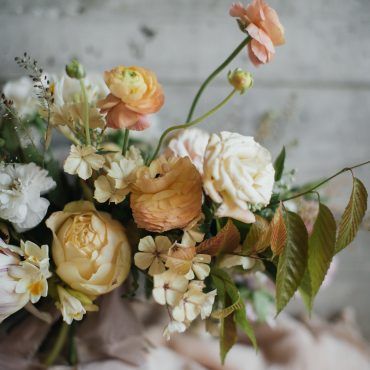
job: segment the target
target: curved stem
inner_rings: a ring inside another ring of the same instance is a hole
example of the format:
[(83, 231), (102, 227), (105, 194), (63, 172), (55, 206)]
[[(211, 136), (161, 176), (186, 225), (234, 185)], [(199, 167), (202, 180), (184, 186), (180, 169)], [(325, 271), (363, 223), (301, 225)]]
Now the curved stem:
[(53, 365), (60, 353), (63, 348), (64, 345), (68, 336), (69, 331), (70, 327), (67, 323), (63, 321), (62, 325), (59, 332), (56, 340), (53, 347), (44, 362), (45, 366), (49, 366)]
[(244, 47), (251, 40), (250, 36), (247, 36), (236, 48), (227, 58), (224, 62), (211, 73), (203, 83), (199, 89), (193, 101), (187, 117), (186, 122), (190, 122), (191, 121), (197, 104), (203, 92), (209, 83), (228, 65), (240, 52)]
[(80, 79), (80, 84), (83, 102), (83, 118), (85, 130), (86, 141), (87, 145), (91, 145), (90, 131), (89, 126), (89, 103), (87, 97), (86, 90), (83, 79)]
[(313, 187), (305, 191), (289, 197), (278, 201), (271, 204), (271, 205), (275, 205), (281, 203), (279, 202), (284, 202), (290, 200), (300, 197), (312, 192), (318, 188), (344, 172), (351, 171), (356, 168), (369, 164), (370, 164), (370, 160), (353, 166), (344, 168), (333, 175), (322, 181)]
[(183, 124), (177, 125), (172, 126), (168, 128), (162, 133), (155, 151), (153, 155), (150, 159), (148, 163), (148, 165), (155, 159), (158, 154), (164, 140), (167, 135), (174, 130), (183, 129), (193, 126), (201, 122), (208, 117), (214, 113), (228, 102), (233, 96), (233, 95), (238, 91), (234, 89), (230, 94), (217, 105), (209, 111), (203, 115), (192, 121)]
[(122, 154), (125, 156), (126, 153), (128, 148), (129, 138), (129, 129), (125, 129), (124, 134), (124, 138), (122, 150)]

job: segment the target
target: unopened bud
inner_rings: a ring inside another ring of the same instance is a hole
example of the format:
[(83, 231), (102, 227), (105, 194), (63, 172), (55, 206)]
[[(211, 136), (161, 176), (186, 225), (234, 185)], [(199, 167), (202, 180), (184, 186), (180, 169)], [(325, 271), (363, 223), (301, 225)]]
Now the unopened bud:
[(250, 72), (243, 71), (242, 69), (238, 68), (233, 71), (228, 72), (228, 78), (231, 85), (238, 91), (242, 94), (253, 86), (253, 78)]
[(73, 59), (66, 67), (65, 69), (67, 74), (70, 78), (81, 79), (85, 77), (86, 75), (85, 70), (82, 64), (81, 64), (77, 61), (79, 60)]

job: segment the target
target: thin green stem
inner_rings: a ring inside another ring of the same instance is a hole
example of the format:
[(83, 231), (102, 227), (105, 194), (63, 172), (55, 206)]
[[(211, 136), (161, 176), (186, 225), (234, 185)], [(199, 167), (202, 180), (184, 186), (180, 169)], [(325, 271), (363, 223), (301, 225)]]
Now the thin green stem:
[(70, 327), (64, 320), (61, 326), (56, 340), (53, 347), (44, 362), (45, 366), (49, 366), (53, 365), (63, 348), (69, 333)]
[(353, 169), (369, 164), (370, 164), (370, 160), (353, 166), (344, 168), (333, 175), (322, 181), (316, 185), (305, 191), (301, 192), (297, 194), (284, 199), (280, 200), (277, 202), (272, 203), (271, 205), (275, 205), (281, 203), (279, 202), (284, 202), (290, 200), (300, 197), (312, 192), (326, 183), (343, 173), (348, 171), (352, 172)]
[(85, 130), (86, 141), (87, 145), (91, 145), (90, 131), (89, 122), (89, 104), (86, 91), (85, 85), (83, 79), (79, 79), (81, 90), (83, 102), (83, 118)]
[(125, 129), (124, 134), (124, 138), (122, 150), (122, 154), (125, 156), (126, 153), (128, 148), (129, 138), (129, 129)]
[(187, 117), (186, 122), (190, 122), (192, 119), (195, 109), (200, 98), (203, 92), (210, 82), (229, 64), (240, 52), (248, 43), (251, 39), (248, 35), (236, 48), (226, 59), (222, 64), (218, 67), (208, 76), (199, 89), (193, 101)]
[(155, 151), (148, 163), (149, 164), (156, 158), (158, 154), (164, 140), (167, 135), (171, 132), (179, 129), (183, 129), (188, 128), (197, 124), (201, 122), (205, 119), (210, 116), (226, 104), (233, 96), (233, 95), (238, 91), (234, 89), (231, 93), (218, 104), (216, 106), (206, 113), (194, 120), (186, 123), (172, 126), (168, 128), (162, 133)]

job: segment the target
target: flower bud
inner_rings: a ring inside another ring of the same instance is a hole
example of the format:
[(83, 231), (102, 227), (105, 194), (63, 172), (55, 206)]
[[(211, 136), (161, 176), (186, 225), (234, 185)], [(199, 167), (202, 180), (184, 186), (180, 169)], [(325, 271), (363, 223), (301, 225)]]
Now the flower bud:
[(65, 68), (67, 74), (70, 78), (81, 79), (85, 77), (86, 75), (85, 69), (84, 69), (83, 65), (79, 63), (77, 59), (73, 59)]
[(242, 94), (253, 86), (253, 78), (250, 72), (246, 72), (241, 69), (242, 68), (238, 68), (233, 71), (228, 72), (228, 79), (231, 85)]

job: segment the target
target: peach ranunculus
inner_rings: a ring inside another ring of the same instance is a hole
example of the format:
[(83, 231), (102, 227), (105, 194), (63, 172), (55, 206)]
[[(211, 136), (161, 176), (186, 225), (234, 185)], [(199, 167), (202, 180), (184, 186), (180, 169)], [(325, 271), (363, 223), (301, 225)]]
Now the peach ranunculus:
[(72, 288), (90, 296), (95, 296), (107, 293), (118, 287), (126, 278), (129, 272), (131, 263), (131, 249), (127, 239), (125, 231), (122, 225), (107, 213), (97, 211), (92, 203), (87, 201), (78, 201), (67, 204), (63, 211), (53, 213), (46, 222), (47, 227), (53, 232), (52, 255), (56, 268), (56, 272), (60, 278)]
[(130, 201), (134, 219), (138, 227), (154, 232), (162, 232), (173, 229), (186, 227), (189, 223), (200, 215), (202, 202), (202, 186), (201, 177), (196, 168), (188, 157), (169, 157), (161, 156), (152, 162), (149, 167), (145, 167), (139, 168), (136, 174), (137, 178), (132, 190)]
[(264, 0), (253, 0), (252, 3), (245, 7), (240, 3), (233, 4), (230, 9), (230, 15), (237, 18), (241, 27), (245, 29), (252, 39), (248, 45), (248, 50), (249, 56), (253, 64), (256, 66), (270, 62), (275, 54), (275, 46), (285, 44), (284, 29), (280, 22), (276, 11), (267, 5)]
[(110, 91), (109, 95), (98, 103), (98, 107), (101, 109), (101, 113), (106, 114), (107, 126), (112, 128), (121, 129), (129, 128), (128, 129), (141, 131), (149, 127), (150, 125), (147, 115), (158, 111), (162, 106), (164, 102), (164, 96), (162, 88), (153, 72), (144, 68), (135, 66), (127, 67), (123, 66), (119, 66), (109, 71), (104, 72), (104, 79)]

